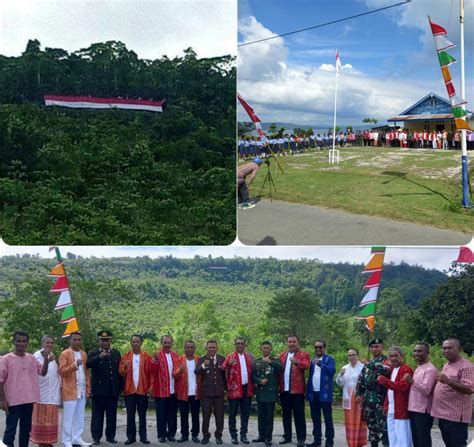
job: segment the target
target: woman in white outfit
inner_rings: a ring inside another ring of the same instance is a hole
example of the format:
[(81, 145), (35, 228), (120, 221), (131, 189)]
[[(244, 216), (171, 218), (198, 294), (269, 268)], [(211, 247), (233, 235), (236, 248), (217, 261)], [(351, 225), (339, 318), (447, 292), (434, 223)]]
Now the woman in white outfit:
[(355, 399), (355, 390), (358, 378), (365, 365), (358, 360), (358, 351), (355, 349), (349, 349), (347, 354), (349, 363), (342, 368), (336, 379), (336, 383), (343, 388), (343, 405), (345, 417), (346, 439), (349, 447), (358, 447), (367, 445), (367, 425), (362, 419), (362, 410)]

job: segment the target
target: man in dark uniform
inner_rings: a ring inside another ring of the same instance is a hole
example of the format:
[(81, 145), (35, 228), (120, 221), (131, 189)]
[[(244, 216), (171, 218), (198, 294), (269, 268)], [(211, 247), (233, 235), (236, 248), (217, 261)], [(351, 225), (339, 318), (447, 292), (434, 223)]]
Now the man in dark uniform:
[(272, 349), (272, 344), (268, 341), (264, 341), (261, 345), (262, 358), (255, 361), (252, 370), (252, 380), (256, 385), (256, 395), (258, 410), (258, 438), (252, 442), (264, 442), (269, 447), (272, 443), (273, 424), (275, 403), (278, 398), (278, 375), (282, 368), (280, 361), (271, 357)]
[(119, 351), (111, 348), (112, 333), (109, 331), (100, 331), (97, 335), (99, 339), (99, 348), (95, 349), (88, 353), (87, 367), (91, 369), (92, 375), (91, 395), (92, 403), (91, 432), (94, 444), (99, 445), (103, 432), (104, 413), (106, 418), (106, 426), (105, 433), (107, 442), (115, 444), (116, 424), (118, 396), (121, 390), (122, 380), (119, 374), (119, 365), (121, 357)]
[(391, 369), (386, 357), (383, 353), (383, 342), (380, 338), (376, 338), (369, 343), (370, 351), (374, 359), (365, 365), (360, 374), (356, 388), (356, 400), (363, 405), (363, 417), (367, 424), (369, 431), (369, 440), (371, 443), (371, 447), (378, 447), (380, 440), (383, 446), (389, 446), (387, 427), (387, 422), (383, 407), (387, 392), (387, 388), (377, 382), (378, 376), (390, 377)]
[(223, 365), (225, 358), (217, 353), (218, 347), (216, 340), (211, 340), (206, 343), (206, 348), (207, 354), (200, 358), (194, 373), (202, 377), (201, 402), (203, 418), (202, 427), (203, 438), (200, 444), (207, 444), (210, 438), (209, 425), (212, 412), (214, 412), (216, 427), (215, 436), (216, 440), (216, 444), (223, 444), (222, 438), (224, 423), (224, 398), (226, 386), (226, 374)]

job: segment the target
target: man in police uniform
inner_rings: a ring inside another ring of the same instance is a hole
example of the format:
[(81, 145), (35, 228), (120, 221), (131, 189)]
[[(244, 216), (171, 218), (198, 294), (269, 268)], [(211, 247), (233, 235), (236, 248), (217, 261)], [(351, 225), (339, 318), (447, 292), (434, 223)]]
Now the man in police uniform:
[(217, 353), (218, 347), (216, 340), (209, 340), (206, 344), (206, 348), (207, 354), (201, 357), (198, 362), (194, 373), (202, 377), (201, 403), (203, 419), (202, 426), (203, 439), (201, 440), (201, 444), (208, 444), (210, 437), (209, 426), (211, 414), (214, 412), (216, 427), (215, 434), (216, 444), (223, 444), (222, 438), (224, 423), (224, 399), (226, 387), (226, 374), (223, 365), (225, 358)]
[(271, 357), (272, 349), (272, 344), (268, 341), (264, 341), (261, 345), (262, 358), (254, 362), (252, 370), (252, 380), (256, 385), (256, 396), (258, 408), (258, 438), (252, 442), (264, 442), (269, 447), (272, 443), (273, 424), (275, 403), (278, 398), (278, 375), (282, 368), (280, 361)]
[(94, 444), (99, 445), (103, 432), (104, 413), (106, 418), (106, 426), (105, 433), (107, 442), (115, 444), (116, 424), (118, 397), (121, 391), (122, 379), (119, 373), (119, 365), (121, 357), (119, 351), (111, 348), (112, 333), (109, 331), (100, 331), (97, 335), (99, 339), (99, 348), (95, 349), (88, 353), (87, 367), (91, 369), (92, 375), (91, 395), (92, 401), (91, 432)]
[(356, 400), (363, 405), (363, 417), (367, 424), (369, 431), (369, 440), (371, 443), (371, 447), (378, 447), (380, 440), (383, 446), (389, 446), (387, 428), (387, 422), (383, 407), (387, 392), (387, 388), (377, 382), (378, 376), (390, 377), (391, 368), (385, 355), (383, 355), (383, 342), (380, 338), (376, 338), (369, 343), (370, 350), (373, 357), (372, 361), (368, 362), (362, 370), (356, 388)]

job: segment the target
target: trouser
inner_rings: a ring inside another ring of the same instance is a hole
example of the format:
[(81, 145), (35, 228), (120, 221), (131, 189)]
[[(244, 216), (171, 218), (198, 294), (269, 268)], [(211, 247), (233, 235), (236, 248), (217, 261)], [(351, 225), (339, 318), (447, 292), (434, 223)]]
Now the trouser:
[(86, 397), (79, 398), (81, 399), (63, 401), (62, 423), (61, 440), (63, 444), (80, 444), (82, 441), (82, 436), (84, 429), (84, 420), (86, 401)]
[(157, 432), (158, 438), (174, 438), (177, 430), (177, 399), (175, 393), (169, 396), (171, 397), (161, 398), (155, 397), (156, 416), (157, 424)]
[(372, 443), (377, 443), (381, 441), (383, 445), (388, 445), (387, 421), (386, 416), (384, 412), (382, 403), (370, 402), (366, 401), (363, 414), (368, 427), (369, 433), (368, 440)]
[(394, 413), (387, 413), (387, 427), (389, 442), (390, 447), (412, 447), (412, 438), (409, 419), (395, 419)]
[(131, 394), (124, 397), (127, 414), (127, 422), (126, 435), (128, 440), (136, 440), (136, 424), (135, 416), (138, 411), (139, 425), (139, 434), (140, 440), (147, 439), (146, 416), (148, 405), (148, 395)]
[(117, 413), (118, 395), (116, 396), (92, 396), (92, 403), (91, 426), (91, 435), (94, 440), (100, 440), (103, 434), (104, 416), (105, 414), (106, 424), (105, 435), (107, 439), (114, 439), (116, 434), (116, 425)]
[(332, 406), (331, 402), (321, 402), (319, 392), (315, 392), (313, 396), (313, 401), (310, 402), (310, 407), (313, 424), (313, 431), (314, 441), (316, 444), (321, 443), (322, 436), (321, 421), (321, 410), (323, 413), (325, 425), (325, 432), (326, 444), (334, 444), (334, 428), (332, 416)]
[(249, 193), (248, 188), (245, 182), (245, 180), (243, 183), (238, 186), (238, 202), (241, 203), (247, 203), (249, 200)]
[[(236, 418), (237, 413), (239, 406), (240, 408), (241, 422), (240, 435), (246, 435), (248, 430), (248, 422), (250, 414), (251, 404), (251, 397), (243, 397), (239, 399), (229, 399), (228, 403), (229, 409), (229, 431), (232, 438), (237, 437)], [(243, 395), (246, 396), (247, 392), (247, 385), (243, 385)]]
[(414, 447), (432, 447), (431, 431), (433, 424), (433, 417), (429, 413), (413, 412), (409, 412), (410, 422), (411, 426), (412, 438)]
[(438, 423), (442, 436), (444, 442), (447, 447), (463, 447), (467, 445), (468, 431), (468, 424), (466, 423), (450, 421), (443, 419), (439, 419)]
[(13, 446), (18, 423), (19, 421), (19, 447), (28, 447), (31, 428), (32, 423), (33, 403), (27, 403), (8, 407), (8, 414), (6, 415), (5, 428), (3, 440), (3, 443), (9, 446)]
[(198, 436), (199, 432), (199, 422), (200, 400), (197, 400), (195, 396), (189, 396), (187, 401), (178, 400), (178, 405), (180, 414), (181, 428), (181, 434), (184, 438), (189, 436), (189, 412), (191, 412), (192, 427), (191, 428), (191, 435), (194, 437)]
[(215, 397), (201, 397), (201, 403), (203, 416), (202, 427), (202, 433), (204, 438), (210, 438), (209, 426), (210, 422), (211, 414), (214, 413), (215, 421), (216, 425), (215, 436), (217, 438), (222, 438), (223, 429), (224, 425), (224, 396), (219, 396)]
[(274, 423), (274, 414), (275, 402), (258, 402), (257, 406), (258, 410), (258, 430), (259, 438), (263, 439), (267, 442), (271, 442), (272, 438), (273, 429)]
[(292, 416), (293, 414), (297, 437), (297, 441), (304, 442), (306, 438), (306, 426), (304, 404), (304, 394), (292, 394), (289, 392), (284, 392), (280, 394), (280, 399), (282, 407), (282, 414), (284, 433), (283, 437), (287, 440), (292, 440)]

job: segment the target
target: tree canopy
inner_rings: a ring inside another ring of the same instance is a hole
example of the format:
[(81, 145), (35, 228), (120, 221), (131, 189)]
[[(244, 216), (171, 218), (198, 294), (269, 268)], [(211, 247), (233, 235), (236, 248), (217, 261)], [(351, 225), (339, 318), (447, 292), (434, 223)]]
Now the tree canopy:
[[(40, 42), (31, 39), (20, 57), (0, 57), (0, 234), (9, 244), (144, 244), (157, 245), (228, 244), (235, 239), (235, 62), (231, 56), (198, 59), (192, 48), (185, 49), (183, 57), (142, 60), (122, 42), (114, 41), (93, 44), (89, 47), (71, 53), (59, 48), (41, 48)], [(117, 110), (75, 110), (43, 107), (43, 94), (73, 95), (153, 99), (167, 99), (167, 108), (163, 114)]]

